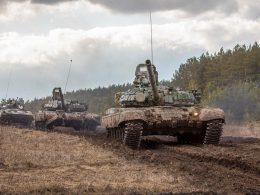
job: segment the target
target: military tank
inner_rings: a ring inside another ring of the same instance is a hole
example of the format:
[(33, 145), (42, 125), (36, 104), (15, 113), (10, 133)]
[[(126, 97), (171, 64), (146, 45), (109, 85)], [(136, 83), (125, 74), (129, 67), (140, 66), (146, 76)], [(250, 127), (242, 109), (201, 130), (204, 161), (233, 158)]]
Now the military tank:
[(50, 130), (57, 126), (72, 127), (76, 130), (94, 130), (100, 124), (100, 120), (98, 115), (92, 114), (87, 112), (88, 108), (86, 104), (80, 103), (78, 101), (64, 100), (64, 97), (61, 88), (53, 88), (53, 94), (52, 99), (47, 103), (43, 105), (43, 109), (39, 111), (35, 114), (35, 125), (36, 129), (48, 129)]
[(24, 108), (24, 102), (17, 99), (9, 99), (7, 100), (2, 100), (1, 104), (0, 105), (0, 124), (5, 125), (10, 125), (26, 127), (31, 127), (33, 119), (33, 115), (30, 111), (26, 111)]
[(155, 66), (151, 64), (151, 60), (147, 60), (145, 64), (140, 64), (137, 66), (135, 74), (134, 86), (135, 87), (125, 92), (120, 92), (115, 95), (115, 100), (121, 107), (108, 109), (102, 119), (102, 126), (106, 128), (107, 136), (115, 139), (119, 139), (125, 145), (133, 149), (139, 148), (140, 146), (141, 139), (151, 135), (168, 135), (177, 137), (178, 142), (185, 143), (214, 144), (218, 144), (222, 133), (222, 128), (225, 121), (224, 112), (221, 108), (201, 107), (199, 103), (201, 96), (198, 91), (182, 91), (167, 86), (159, 85), (158, 80), (158, 73)]

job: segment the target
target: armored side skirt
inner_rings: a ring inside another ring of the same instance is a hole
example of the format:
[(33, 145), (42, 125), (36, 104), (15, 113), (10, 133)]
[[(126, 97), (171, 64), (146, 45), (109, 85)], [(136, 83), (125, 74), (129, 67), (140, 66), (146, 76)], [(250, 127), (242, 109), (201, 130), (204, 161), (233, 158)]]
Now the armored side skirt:
[(31, 125), (31, 124), (33, 120), (33, 116), (29, 115), (17, 114), (5, 114), (0, 117), (0, 123), (3, 124), (14, 125), (19, 124), (17, 125), (22, 125), (26, 126)]

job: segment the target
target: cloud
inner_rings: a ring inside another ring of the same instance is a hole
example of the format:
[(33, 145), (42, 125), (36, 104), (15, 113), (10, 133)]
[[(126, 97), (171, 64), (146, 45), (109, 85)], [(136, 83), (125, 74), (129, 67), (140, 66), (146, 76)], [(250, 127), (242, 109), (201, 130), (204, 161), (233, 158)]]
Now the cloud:
[[(149, 54), (150, 44), (149, 25), (130, 25), (132, 26), (118, 27), (94, 28), (90, 30), (55, 29), (50, 31), (48, 34), (36, 35), (21, 35), (15, 32), (3, 33), (0, 34), (0, 50), (2, 51), (0, 54), (0, 63), (2, 64), (6, 63), (11, 64), (21, 64), (22, 66), (31, 67), (40, 66), (43, 64), (54, 64), (56, 59), (60, 58), (63, 56), (68, 56), (76, 54), (82, 50), (86, 51), (87, 54), (85, 58), (92, 61), (97, 60), (100, 56), (96, 57), (96, 56), (109, 48), (113, 51), (113, 49), (117, 50), (123, 49), (136, 48), (145, 51)], [(190, 46), (191, 45), (197, 45), (201, 47), (201, 43), (194, 40), (188, 33), (192, 30), (189, 26), (193, 26), (190, 24), (183, 24), (184, 26), (180, 28), (178, 23), (174, 24), (154, 25), (154, 45), (158, 48), (164, 48), (168, 50), (174, 50), (182, 45)]]
[[(215, 1), (217, 0), (193, 0), (191, 3), (190, 1), (176, 0), (132, 0), (125, 1), (119, 0), (86, 0), (94, 4), (98, 4), (103, 6), (111, 10), (123, 13), (139, 13), (153, 11), (179, 10), (186, 12), (190, 14), (196, 14), (206, 12), (210, 10), (221, 11), (227, 13), (231, 13), (237, 11), (238, 7), (237, 0)], [(54, 4), (66, 2), (77, 1), (75, 0), (31, 0), (31, 3), (48, 4)]]
[(0, 0), (0, 8), (2, 8), (6, 6), (7, 4), (12, 3), (22, 3), (27, 1), (29, 0)]
[(219, 10), (233, 12), (237, 10), (237, 4), (236, 0), (228, 0), (224, 2), (223, 1), (207, 0), (208, 1), (202, 0), (193, 0), (192, 2), (188, 1), (178, 0), (159, 0), (161, 1), (155, 0), (133, 0), (129, 1), (111, 0), (110, 1), (104, 0), (89, 0), (90, 2), (102, 5), (108, 8), (119, 12), (128, 13), (136, 13), (154, 11), (176, 10), (180, 10), (184, 11), (188, 13), (195, 14), (205, 12), (211, 10)]
[[(172, 12), (175, 18), (190, 17), (198, 16), (203, 15), (210, 13), (216, 16), (220, 14), (227, 16), (237, 15), (238, 17), (251, 19), (252, 20), (256, 20), (260, 18), (260, 7), (259, 0), (255, 1), (233, 0), (218, 0), (220, 1), (212, 0), (193, 0), (192, 2), (188, 1), (180, 0), (127, 0), (125, 1), (119, 0), (54, 0), (0, 0), (0, 16), (9, 13), (7, 17), (14, 17), (13, 14), (16, 15), (12, 8), (12, 4), (16, 6), (20, 5), (21, 17), (27, 8), (31, 13), (33, 10), (37, 13), (40, 8), (56, 11), (56, 7), (60, 11), (64, 9), (67, 11), (69, 11), (66, 7), (70, 7), (72, 9), (80, 4), (82, 6), (89, 7), (88, 11), (92, 10), (99, 12), (101, 10), (104, 12), (110, 10), (111, 13), (115, 12), (127, 15), (128, 14), (146, 13), (150, 11), (161, 13), (166, 13), (166, 15)], [(60, 5), (68, 5), (64, 7)], [(27, 6), (22, 6), (25, 4)]]
[[(238, 11), (238, 5), (237, 0), (215, 1), (217, 0), (193, 0), (192, 2), (188, 1), (178, 0), (131, 0), (126, 1), (118, 0), (84, 0), (94, 4), (98, 4), (111, 10), (123, 13), (140, 13), (152, 11), (180, 10), (189, 14), (197, 14), (206, 12), (211, 10), (223, 12), (228, 13), (232, 13)], [(21, 3), (26, 2), (30, 2), (31, 4), (54, 5), (67, 2), (73, 2), (81, 0), (2, 0), (0, 3), (0, 7), (4, 7), (8, 3), (17, 2)]]
[(244, 1), (240, 0), (239, 3), (240, 11), (241, 15), (249, 19), (251, 19), (256, 20), (260, 18), (260, 2), (259, 0), (253, 1)]
[[(75, 20), (77, 25), (79, 22), (83, 23), (82, 18), (78, 20), (77, 16), (81, 16), (88, 17), (94, 14), (98, 15), (109, 13), (109, 11), (101, 6), (93, 4), (87, 1), (82, 0), (68, 1), (52, 1), (51, 0), (52, 4), (47, 4), (48, 2), (44, 4), (32, 2), (28, 0), (14, 1), (13, 0), (3, 1), (0, 0), (0, 24), (3, 23), (7, 26), (16, 26), (16, 29), (20, 30), (23, 28), (24, 31), (27, 27), (20, 27), (25, 24), (29, 24), (29, 28), (33, 30), (34, 24), (32, 25), (37, 19), (41, 24), (41, 29), (45, 28), (48, 30), (53, 27), (52, 22), (56, 22), (61, 25), (64, 24), (65, 26), (72, 17)], [(5, 26), (0, 27), (0, 32), (3, 32)], [(56, 21), (60, 19), (62, 21)], [(72, 23), (75, 24), (75, 22)]]
[(7, 7), (8, 4), (11, 3), (17, 3), (18, 2), (22, 3), (26, 1), (27, 0), (10, 0), (12, 1), (6, 0), (0, 0), (0, 15), (4, 13), (6, 11)]
[[(119, 26), (98, 28), (93, 28), (89, 30), (79, 30), (59, 28), (52, 30), (45, 34), (20, 34), (16, 32), (10, 32), (0, 33), (0, 65), (1, 69), (0, 76), (0, 88), (4, 89), (7, 79), (8, 71), (10, 66), (14, 67), (12, 86), (10, 90), (10, 95), (15, 96), (19, 90), (21, 96), (26, 98), (39, 97), (48, 95), (54, 86), (63, 86), (68, 68), (69, 60), (73, 58), (73, 66), (68, 89), (89, 88), (117, 83), (132, 82), (135, 65), (150, 57), (150, 46), (149, 25), (140, 25)], [(183, 20), (174, 23), (160, 24), (154, 24), (154, 60), (160, 74), (160, 79), (170, 79), (175, 69), (188, 58), (206, 51), (215, 52), (223, 46), (227, 49), (231, 48), (238, 43), (243, 44), (249, 44), (255, 41), (260, 41), (260, 24), (256, 21), (250, 21), (233, 16), (227, 19), (223, 23), (223, 18), (216, 18), (204, 21), (192, 20)], [(0, 93), (0, 97), (4, 95)]]
[(54, 4), (66, 2), (79, 1), (77, 0), (31, 0), (31, 3), (46, 4)]

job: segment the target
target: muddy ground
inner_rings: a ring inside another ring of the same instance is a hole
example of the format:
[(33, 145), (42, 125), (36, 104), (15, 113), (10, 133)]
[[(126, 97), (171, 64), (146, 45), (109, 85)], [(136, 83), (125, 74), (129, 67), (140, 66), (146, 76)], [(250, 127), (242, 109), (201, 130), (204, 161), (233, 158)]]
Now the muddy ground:
[(227, 136), (223, 138), (219, 146), (197, 146), (170, 144), (148, 144), (143, 141), (141, 150), (135, 151), (122, 146), (119, 142), (106, 139), (105, 134), (76, 135), (54, 132), (45, 132), (26, 129), (21, 129), (6, 127), (0, 127), (0, 194), (106, 194), (260, 194), (260, 140), (256, 138), (234, 137)]

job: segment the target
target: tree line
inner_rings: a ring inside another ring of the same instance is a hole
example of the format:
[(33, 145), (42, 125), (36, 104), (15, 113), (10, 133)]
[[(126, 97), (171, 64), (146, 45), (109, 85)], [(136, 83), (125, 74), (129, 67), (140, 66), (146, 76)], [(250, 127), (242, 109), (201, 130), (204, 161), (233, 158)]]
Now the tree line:
[(194, 57), (187, 60), (186, 63), (181, 64), (179, 68), (173, 75), (172, 83), (175, 87), (179, 87), (183, 89), (198, 89), (202, 91), (204, 104), (214, 105), (222, 108), (226, 111), (228, 118), (238, 121), (245, 120), (260, 120), (260, 46), (256, 41), (253, 45), (245, 46), (247, 45), (236, 45), (231, 51), (231, 49), (224, 51), (223, 47), (217, 53), (209, 54), (208, 52), (204, 53), (199, 57)]

